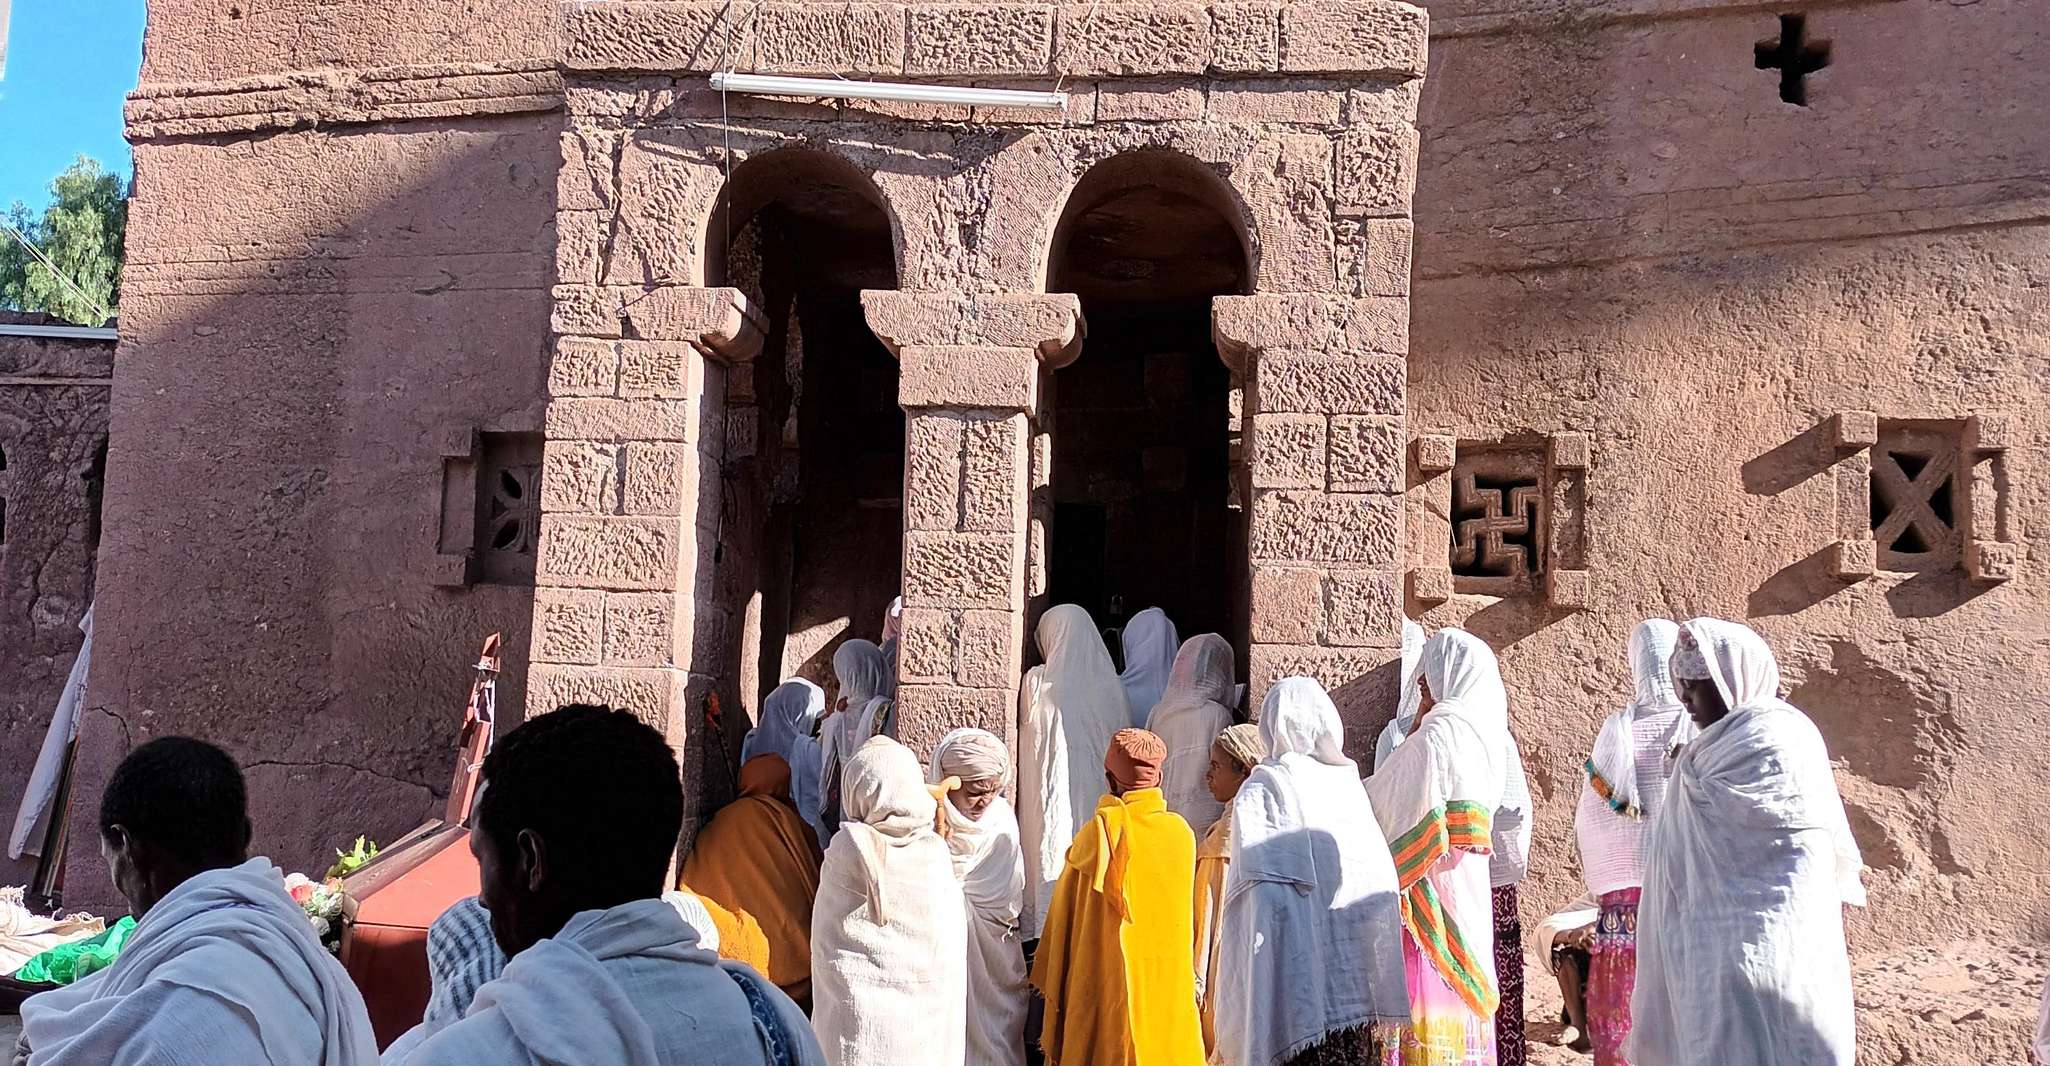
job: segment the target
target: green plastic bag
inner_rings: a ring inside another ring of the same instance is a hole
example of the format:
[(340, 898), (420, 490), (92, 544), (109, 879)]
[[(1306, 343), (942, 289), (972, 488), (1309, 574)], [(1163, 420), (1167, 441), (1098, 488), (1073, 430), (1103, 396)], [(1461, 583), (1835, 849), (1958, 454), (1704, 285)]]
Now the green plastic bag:
[(18, 981), (67, 985), (105, 968), (113, 963), (136, 926), (136, 920), (131, 916), (126, 916), (103, 932), (87, 939), (61, 945), (32, 957), (12, 976)]

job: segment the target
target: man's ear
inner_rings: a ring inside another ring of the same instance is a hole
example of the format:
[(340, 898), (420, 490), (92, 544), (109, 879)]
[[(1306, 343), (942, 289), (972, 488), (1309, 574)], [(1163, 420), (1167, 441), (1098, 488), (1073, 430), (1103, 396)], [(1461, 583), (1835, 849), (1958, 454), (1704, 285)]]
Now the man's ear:
[(530, 893), (539, 893), (548, 878), (546, 842), (531, 829), (522, 829), (516, 836), (519, 875)]

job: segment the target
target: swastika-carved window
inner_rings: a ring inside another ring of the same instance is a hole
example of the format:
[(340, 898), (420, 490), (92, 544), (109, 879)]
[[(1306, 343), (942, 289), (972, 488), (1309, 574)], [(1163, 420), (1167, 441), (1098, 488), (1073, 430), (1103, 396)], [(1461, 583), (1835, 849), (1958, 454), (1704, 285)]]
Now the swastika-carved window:
[(505, 584), (530, 584), (534, 579), (540, 509), (539, 504), (542, 445), (540, 433), (483, 433), (478, 475), (475, 556), (481, 580)]
[(1523, 586), (1545, 571), (1545, 458), (1541, 448), (1501, 447), (1459, 448), (1453, 469), (1450, 563), (1454, 577), (1492, 585)]
[(1961, 443), (1955, 429), (1922, 425), (1881, 423), (1879, 438), (1872, 452), (1870, 505), (1871, 525), (1881, 568), (1897, 570), (1939, 569), (1957, 566), (1961, 553), (1959, 471)]

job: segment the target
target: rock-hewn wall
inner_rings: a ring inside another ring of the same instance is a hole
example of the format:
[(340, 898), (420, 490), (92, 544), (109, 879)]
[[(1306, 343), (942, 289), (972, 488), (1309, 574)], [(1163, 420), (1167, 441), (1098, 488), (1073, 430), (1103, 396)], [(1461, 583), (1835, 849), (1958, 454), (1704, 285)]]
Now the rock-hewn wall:
[[(11, 324), (57, 325), (45, 316), (0, 312), (0, 791), (0, 817), (11, 828), (20, 792), (34, 763), (82, 637), (78, 627), (92, 598), (102, 466), (107, 437), (108, 391), (115, 346), (114, 341), (10, 335), (3, 328)], [(11, 885), (23, 883), (34, 871), (33, 859), (10, 863), (0, 851), (0, 871)]]
[[(1867, 864), (1873, 904), (1852, 918), (1859, 953), (1987, 935), (2039, 941), (2050, 928), (2039, 783), (2050, 770), (2037, 725), (2050, 708), (2043, 450), (2050, 379), (2050, 146), (2036, 131), (2050, 95), (2050, 27), (2029, 3), (1943, 4), (1912, 1), (1834, 5), (1809, 12), (1804, 37), (1830, 42), (1831, 64), (1807, 79), (1807, 107), (1781, 100), (1778, 71), (1756, 69), (1754, 46), (1780, 36), (1776, 14), (1746, 5), (1662, 4), (1624, 20), (1620, 4), (1500, 10), (1435, 2), (1431, 70), (1422, 107), (1410, 399), (1411, 432), (1471, 439), (1580, 430), (1590, 448), (1583, 501), (1587, 610), (1462, 595), (1411, 605), (1433, 623), (1464, 622), (1502, 648), (1515, 718), (1540, 804), (1530, 915), (1571, 897), (1577, 877), (1570, 827), (1578, 770), (1599, 723), (1629, 692), (1624, 640), (1639, 617), (1709, 613), (1752, 621), (1778, 651), (1792, 700), (1812, 714), (1828, 739)], [(1952, 497), (1958, 520), (2015, 562), (2006, 582), (1982, 560), (1975, 583), (1962, 544), (1929, 570), (1870, 574), (1871, 455), (1858, 411), (1883, 420), (1940, 420), (1972, 455)], [(1430, 555), (1446, 526), (1412, 521), (1412, 559)]]

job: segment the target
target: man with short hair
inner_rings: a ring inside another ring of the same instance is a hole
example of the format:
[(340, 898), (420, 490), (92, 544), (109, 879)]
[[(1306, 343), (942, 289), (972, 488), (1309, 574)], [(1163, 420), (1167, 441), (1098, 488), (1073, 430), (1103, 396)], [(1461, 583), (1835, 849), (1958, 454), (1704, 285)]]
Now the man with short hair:
[(590, 705), (572, 705), (529, 720), (503, 737), (484, 763), (471, 840), (480, 868), (480, 901), (488, 911), (494, 938), (510, 959), (500, 977), (480, 988), (465, 1018), (421, 1042), (403, 1061), (409, 1066), (551, 1063), (566, 1066), (665, 1066), (716, 1062), (726, 1066), (802, 1066), (823, 1061), (805, 1018), (789, 998), (743, 963), (723, 963), (661, 894), (683, 816), (678, 765), (663, 736), (628, 713)]
[(103, 794), (99, 815), (100, 845), (117, 888), (129, 903), (138, 924), (113, 965), (75, 984), (38, 995), (24, 1003), (22, 1038), (14, 1061), (32, 1066), (241, 1066), (369, 1066), (377, 1061), (376, 1045), (362, 998), (338, 962), (323, 948), (306, 915), (285, 890), (281, 872), (266, 859), (246, 857), (252, 833), (241, 772), (225, 751), (199, 740), (167, 736), (144, 744), (119, 763)]

